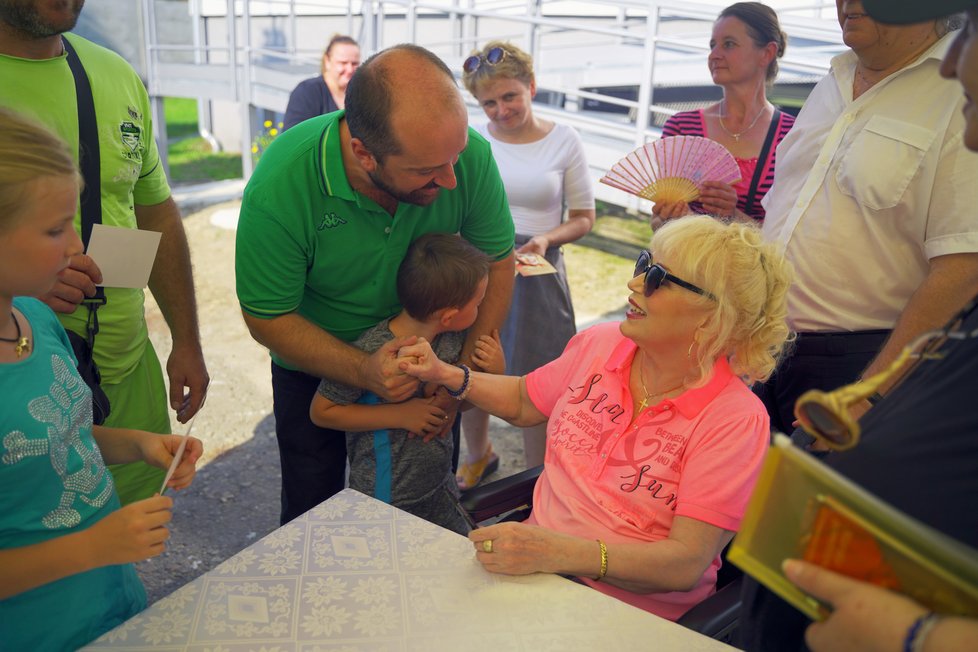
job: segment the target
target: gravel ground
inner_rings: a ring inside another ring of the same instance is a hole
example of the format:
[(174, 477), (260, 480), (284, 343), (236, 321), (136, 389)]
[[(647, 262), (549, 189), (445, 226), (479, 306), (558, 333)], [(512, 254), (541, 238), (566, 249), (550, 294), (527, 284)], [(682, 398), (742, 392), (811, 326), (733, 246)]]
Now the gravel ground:
[[(230, 202), (203, 209), (185, 217), (195, 274), (202, 340), (211, 381), (207, 402), (196, 419), (193, 434), (203, 440), (205, 449), (193, 486), (176, 494), (170, 541), (165, 554), (137, 565), (152, 604), (278, 527), (280, 474), (271, 405), (270, 365), (267, 351), (252, 340), (240, 315), (235, 297), (233, 272), (234, 242), (233, 220), (239, 202)], [(588, 281), (587, 290), (574, 295), (580, 326), (622, 315), (625, 293), (621, 283), (602, 283), (609, 290), (597, 293)], [(503, 477), (523, 469), (522, 439), (519, 430), (493, 418), (490, 426), (494, 449), (501, 455), (501, 468), (494, 477)], [(166, 358), (170, 345), (165, 323), (152, 298), (147, 295), (147, 316), (152, 340), (162, 360)], [(572, 288), (584, 270), (574, 268), (573, 247), (567, 253)], [(174, 421), (174, 430), (181, 434), (186, 427)]]

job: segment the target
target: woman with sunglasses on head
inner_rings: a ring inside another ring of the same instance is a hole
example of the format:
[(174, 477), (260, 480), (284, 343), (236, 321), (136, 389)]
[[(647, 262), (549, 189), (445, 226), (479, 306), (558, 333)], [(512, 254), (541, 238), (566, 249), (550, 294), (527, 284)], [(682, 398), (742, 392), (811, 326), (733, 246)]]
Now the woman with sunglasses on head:
[(661, 221), (685, 215), (693, 211), (745, 221), (763, 220), (765, 212), (760, 202), (774, 181), (775, 149), (794, 124), (794, 117), (779, 110), (767, 100), (766, 91), (778, 75), (778, 59), (784, 55), (787, 38), (780, 26), (777, 15), (770, 7), (758, 2), (740, 2), (723, 9), (713, 27), (708, 64), (714, 83), (723, 88), (723, 100), (703, 109), (677, 113), (668, 119), (663, 128), (663, 137), (682, 135), (706, 137), (723, 145), (735, 158), (741, 170), (741, 181), (733, 185), (709, 180), (702, 183), (700, 199), (689, 206), (684, 202), (667, 204), (660, 202), (653, 206), (653, 226)]
[(542, 572), (576, 575), (592, 587), (673, 621), (713, 592), (722, 550), (739, 526), (769, 441), (769, 421), (763, 406), (747, 385), (770, 375), (788, 337), (785, 298), (791, 277), (790, 268), (753, 226), (694, 216), (670, 222), (654, 233), (650, 251), (642, 253), (629, 286), (629, 309), (623, 322), (599, 324), (575, 336), (558, 359), (522, 377), (487, 375), (439, 362), (426, 343), (401, 349), (401, 354), (418, 356), (418, 363), (401, 362), (402, 370), (423, 380), (437, 382), (486, 411), (519, 426), (547, 423), (546, 460), (534, 492), (533, 510), (527, 523), (500, 523), (470, 532), (480, 562), (490, 571), (517, 575)]
[(345, 95), (347, 86), (360, 63), (360, 49), (357, 41), (351, 37), (337, 34), (332, 37), (323, 54), (321, 62), (321, 74), (300, 82), (290, 95), (283, 121), (283, 130), (289, 129), (296, 124), (317, 116), (343, 109), (345, 105)]
[[(537, 92), (531, 56), (509, 43), (492, 40), (463, 63), (463, 83), (479, 103), (490, 122), (476, 128), (490, 143), (504, 184), (516, 228), (516, 258), (531, 255), (546, 259), (558, 273), (517, 277), (509, 314), (501, 332), (508, 373), (520, 376), (557, 358), (576, 331), (574, 312), (560, 245), (574, 242), (590, 231), (596, 218), (593, 189), (580, 137), (574, 129), (536, 116), (531, 101)], [(499, 466), (488, 438), (488, 416), (480, 410), (471, 410), (462, 415), (468, 455), (458, 470), (459, 488), (470, 489)], [(524, 429), (524, 450), (528, 469), (544, 462), (544, 427), (536, 426)]]

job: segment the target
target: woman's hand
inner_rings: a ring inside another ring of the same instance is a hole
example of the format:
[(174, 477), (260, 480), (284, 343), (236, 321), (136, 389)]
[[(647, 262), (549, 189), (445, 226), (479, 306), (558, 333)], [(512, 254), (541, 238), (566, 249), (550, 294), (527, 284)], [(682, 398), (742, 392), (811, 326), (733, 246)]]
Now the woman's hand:
[(544, 235), (537, 235), (530, 238), (526, 243), (516, 250), (516, 254), (536, 254), (543, 258), (549, 246), (549, 241)]
[(419, 337), (416, 344), (401, 347), (397, 353), (398, 365), (399, 370), (410, 376), (425, 382), (433, 382), (449, 386), (456, 390), (460, 382), (452, 386), (449, 380), (452, 369), (458, 369), (454, 365), (450, 365), (438, 359), (427, 340)]
[[(523, 575), (539, 572), (549, 573), (596, 574), (601, 562), (596, 542), (576, 538), (538, 526), (523, 523), (505, 522), (470, 531), (468, 537), (474, 544), (477, 560), (490, 572), (511, 575)], [(587, 564), (593, 562), (594, 571), (586, 570), (580, 567), (581, 561), (576, 558), (583, 550), (588, 559)], [(486, 541), (493, 542), (487, 545)]]
[(172, 518), (172, 498), (157, 495), (151, 498), (132, 503), (108, 515), (86, 530), (91, 558), (94, 562), (93, 568), (102, 566), (135, 562), (159, 555), (164, 551), (169, 532), (165, 526)]
[(736, 192), (731, 185), (716, 181), (705, 181), (700, 186), (700, 196), (698, 200), (708, 214), (725, 217), (730, 217), (734, 216), (738, 199)]
[(903, 640), (913, 622), (928, 610), (902, 595), (796, 560), (786, 560), (783, 569), (786, 577), (807, 593), (832, 605), (834, 610), (826, 620), (810, 625), (806, 631), (805, 638), (808, 645), (814, 652), (883, 651), (903, 649)]
[(491, 335), (482, 335), (476, 342), (472, 357), (474, 361), (482, 371), (493, 374), (503, 374), (505, 371), (505, 358), (501, 343), (499, 329), (493, 329)]
[[(158, 435), (153, 433), (143, 432), (139, 442), (139, 446), (144, 460), (150, 465), (166, 470), (169, 466), (178, 450), (183, 436), (179, 435)], [(178, 490), (188, 487), (195, 476), (196, 470), (196, 463), (202, 454), (203, 448), (202, 442), (194, 437), (189, 437), (180, 461), (173, 474), (167, 484), (168, 488)]]
[(682, 217), (692, 213), (687, 203), (681, 201), (672, 203), (662, 202), (658, 202), (652, 205), (652, 214), (653, 218), (650, 224), (653, 229), (670, 219)]

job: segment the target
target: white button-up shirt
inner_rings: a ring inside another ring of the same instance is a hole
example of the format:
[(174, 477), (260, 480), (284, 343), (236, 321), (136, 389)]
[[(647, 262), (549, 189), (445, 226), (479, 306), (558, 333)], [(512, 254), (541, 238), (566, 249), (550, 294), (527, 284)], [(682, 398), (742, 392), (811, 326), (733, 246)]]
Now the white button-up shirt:
[(763, 201), (767, 214), (763, 227), (765, 238), (778, 244), (795, 269), (796, 278), (788, 297), (789, 323), (797, 331), (849, 331), (893, 328), (908, 300), (927, 275), (931, 258), (948, 254), (978, 251), (978, 155), (963, 148), (963, 94), (957, 82), (939, 77), (938, 66), (954, 35), (948, 34), (910, 65), (880, 82), (853, 101), (852, 88), (857, 58), (851, 50), (833, 58), (829, 74), (815, 86), (792, 129), (778, 148), (774, 185)]

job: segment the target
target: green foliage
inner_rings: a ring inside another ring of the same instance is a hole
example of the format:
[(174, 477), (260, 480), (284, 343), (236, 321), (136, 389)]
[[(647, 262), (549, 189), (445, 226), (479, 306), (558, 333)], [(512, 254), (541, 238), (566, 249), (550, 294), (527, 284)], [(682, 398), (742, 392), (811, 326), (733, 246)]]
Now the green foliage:
[(598, 206), (598, 216), (593, 231), (576, 243), (564, 246), (565, 260), (577, 318), (584, 321), (612, 318), (617, 319), (624, 313), (626, 300), (629, 292), (626, 285), (630, 279), (638, 252), (647, 247), (651, 236), (651, 231), (644, 217), (627, 216), (621, 210), (609, 214), (605, 213), (606, 206)]
[(170, 182), (175, 184), (186, 183), (201, 183), (211, 181), (230, 179), (238, 179), (242, 177), (242, 168), (240, 155), (236, 153), (222, 152), (213, 152), (209, 143), (201, 137), (183, 139), (170, 145), (169, 152)]
[(196, 136), (198, 132), (197, 115), (197, 100), (185, 98), (164, 98), (164, 113), (167, 126), (168, 138), (173, 139)]
[(169, 141), (168, 150), (170, 173), (169, 181), (173, 184), (202, 183), (211, 181), (242, 178), (242, 169), (240, 155), (236, 153), (214, 152), (206, 140), (198, 136), (197, 101), (193, 99), (181, 98), (164, 98), (164, 111)]

